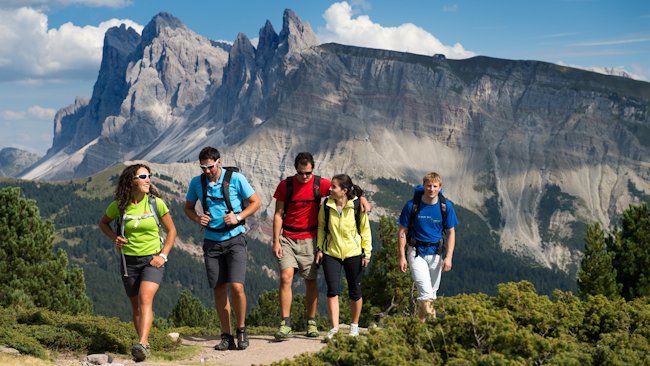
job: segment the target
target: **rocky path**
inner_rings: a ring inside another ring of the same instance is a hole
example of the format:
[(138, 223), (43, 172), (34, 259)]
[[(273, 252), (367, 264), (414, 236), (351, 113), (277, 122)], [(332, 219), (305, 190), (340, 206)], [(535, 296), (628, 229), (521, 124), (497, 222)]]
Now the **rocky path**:
[[(293, 357), (306, 352), (316, 352), (325, 347), (321, 337), (317, 338), (310, 338), (299, 335), (282, 342), (276, 342), (272, 336), (266, 335), (249, 335), (250, 345), (245, 351), (216, 351), (212, 348), (221, 340), (217, 337), (184, 337), (181, 343), (185, 346), (196, 346), (200, 348), (199, 352), (189, 359), (182, 360), (166, 361), (158, 359), (155, 356), (150, 360), (136, 364), (131, 358), (125, 355), (110, 355), (113, 357), (112, 364), (147, 366), (174, 365), (262, 365)], [(85, 360), (59, 359), (56, 365), (83, 365)]]

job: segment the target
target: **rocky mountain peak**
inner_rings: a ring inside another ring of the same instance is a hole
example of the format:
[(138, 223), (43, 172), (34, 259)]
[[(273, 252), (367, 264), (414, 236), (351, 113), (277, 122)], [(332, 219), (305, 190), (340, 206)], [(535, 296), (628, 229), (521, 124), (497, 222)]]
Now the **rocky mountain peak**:
[(259, 40), (256, 55), (257, 65), (261, 67), (271, 60), (277, 49), (279, 42), (279, 35), (275, 31), (270, 21), (268, 19), (264, 26), (260, 29), (259, 34)]
[(285, 9), (283, 16), (283, 27), (279, 37), (279, 49), (290, 58), (309, 48), (320, 44), (309, 23), (303, 23), (293, 10), (289, 9)]
[(0, 150), (0, 176), (9, 177), (14, 177), (23, 170), (37, 161), (40, 157), (39, 155), (25, 150), (8, 147)]
[(142, 38), (144, 45), (148, 44), (155, 38), (159, 35), (162, 30), (166, 28), (177, 29), (177, 28), (188, 29), (179, 19), (170, 14), (165, 12), (161, 12), (152, 18), (152, 20), (147, 24), (143, 30), (142, 34)]

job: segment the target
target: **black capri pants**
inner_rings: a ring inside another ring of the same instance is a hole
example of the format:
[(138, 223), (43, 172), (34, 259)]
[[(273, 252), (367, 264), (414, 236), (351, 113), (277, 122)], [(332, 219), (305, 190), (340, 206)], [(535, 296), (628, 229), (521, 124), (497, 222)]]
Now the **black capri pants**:
[(327, 286), (327, 296), (330, 297), (340, 296), (341, 269), (344, 269), (348, 286), (348, 291), (350, 300), (355, 301), (361, 299), (362, 295), (360, 279), (363, 268), (362, 263), (363, 255), (341, 259), (324, 254), (323, 259), (323, 268), (325, 279)]

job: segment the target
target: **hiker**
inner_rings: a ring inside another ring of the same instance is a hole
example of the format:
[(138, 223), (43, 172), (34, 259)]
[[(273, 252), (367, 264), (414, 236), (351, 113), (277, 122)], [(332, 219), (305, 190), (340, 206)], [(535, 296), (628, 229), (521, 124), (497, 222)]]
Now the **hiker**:
[[(244, 287), (247, 263), (247, 254), (244, 223), (246, 218), (250, 216), (260, 208), (262, 202), (245, 177), (234, 169), (222, 167), (219, 150), (212, 147), (204, 147), (199, 154), (200, 167), (203, 173), (192, 178), (186, 196), (184, 211), (188, 218), (204, 228), (204, 241), (203, 248), (205, 265), (209, 284), (214, 293), (215, 305), (221, 324), (221, 342), (213, 348), (220, 351), (238, 349), (245, 350), (249, 344), (245, 326), (246, 299)], [(232, 334), (230, 320), (231, 309), (228, 294), (229, 286), (237, 323), (237, 345)], [(197, 201), (201, 201), (202, 212), (197, 213), (195, 208)], [(248, 206), (244, 205), (247, 200)]]
[[(321, 199), (329, 194), (330, 180), (313, 174), (314, 158), (310, 152), (301, 152), (296, 157), (294, 163), (296, 174), (280, 182), (277, 187), (273, 196), (276, 200), (275, 211), (273, 223), (273, 240), (272, 251), (279, 264), (280, 270), (279, 303), (280, 302), (281, 321), (279, 329), (275, 334), (276, 340), (282, 340), (290, 337), (292, 331), (290, 318), (292, 299), (292, 282), (296, 269), (305, 282), (306, 294), (305, 298), (307, 325), (306, 337), (318, 337), (319, 333), (315, 319), (317, 308), (318, 290), (316, 281), (318, 266), (314, 265), (314, 254), (316, 250), (316, 238), (318, 226), (318, 215)], [(368, 212), (370, 208), (369, 202), (362, 196), (360, 200), (363, 212)]]
[[(455, 226), (459, 225), (452, 203), (442, 195), (442, 177), (434, 171), (423, 176), (423, 192), (416, 189), (413, 199), (408, 201), (402, 210), (399, 220), (398, 241), (400, 257), (399, 263), (400, 269), (404, 273), (410, 265), (412, 277), (416, 285), (418, 294), (418, 317), (423, 323), (429, 317), (435, 317), (435, 310), (433, 305), (440, 283), (441, 273), (452, 270), (452, 262), (455, 246)], [(444, 260), (442, 259), (443, 243), (445, 248)], [(407, 244), (409, 245), (408, 252), (404, 253)], [(446, 231), (447, 237), (445, 241), (444, 235)]]
[(360, 279), (363, 268), (367, 267), (370, 260), (372, 248), (372, 237), (367, 213), (361, 211), (359, 206), (358, 197), (362, 195), (362, 189), (354, 185), (349, 175), (341, 174), (332, 177), (329, 197), (320, 208), (318, 220), (317, 252), (315, 258), (317, 265), (322, 263), (327, 289), (327, 305), (331, 328), (327, 334), (327, 339), (331, 339), (338, 333), (339, 321), (339, 300), (341, 276), (341, 269), (344, 269), (347, 282), (350, 301), (350, 316), (351, 320), (349, 336), (359, 336), (359, 320), (362, 307), (362, 296)]
[[(151, 170), (146, 164), (137, 164), (126, 167), (121, 173), (115, 192), (115, 198), (109, 205), (99, 222), (100, 229), (115, 245), (121, 252), (121, 267), (123, 284), (132, 306), (133, 322), (140, 341), (132, 347), (131, 352), (135, 360), (139, 362), (150, 356), (150, 347), (148, 339), (153, 319), (152, 303), (160, 285), (168, 258), (176, 237), (176, 229), (168, 208), (151, 182)], [(160, 222), (167, 233), (163, 245), (159, 231)], [(117, 218), (117, 231), (111, 228), (110, 223)]]

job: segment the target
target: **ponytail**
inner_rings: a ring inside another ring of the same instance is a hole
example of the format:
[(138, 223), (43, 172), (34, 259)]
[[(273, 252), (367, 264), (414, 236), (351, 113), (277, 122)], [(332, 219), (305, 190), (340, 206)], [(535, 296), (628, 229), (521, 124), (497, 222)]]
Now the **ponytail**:
[(339, 184), (342, 189), (346, 189), (347, 191), (346, 195), (349, 201), (355, 197), (361, 197), (363, 194), (363, 190), (357, 185), (353, 184), (351, 178), (346, 174), (338, 174), (333, 177), (332, 180), (336, 180)]

